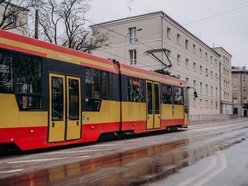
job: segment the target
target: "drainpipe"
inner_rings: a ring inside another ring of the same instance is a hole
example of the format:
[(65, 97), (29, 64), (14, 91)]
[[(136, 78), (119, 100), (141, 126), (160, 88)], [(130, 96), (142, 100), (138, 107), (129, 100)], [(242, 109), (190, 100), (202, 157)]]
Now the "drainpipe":
[(242, 73), (240, 70), (240, 99), (241, 111), (241, 115), (243, 118), (243, 101), (242, 88)]
[[(161, 40), (161, 46), (163, 50), (164, 47), (164, 20), (163, 16), (165, 15), (162, 15), (161, 18), (161, 38), (162, 42)], [(161, 58), (162, 60), (163, 62), (163, 52)]]
[(224, 113), (223, 112), (222, 107), (221, 109), (222, 103), (221, 105), (222, 99), (222, 94), (221, 96), (222, 90), (222, 82), (221, 73), (222, 75), (221, 70), (221, 62), (219, 62), (219, 85), (220, 91), (219, 89), (220, 95), (220, 114)]

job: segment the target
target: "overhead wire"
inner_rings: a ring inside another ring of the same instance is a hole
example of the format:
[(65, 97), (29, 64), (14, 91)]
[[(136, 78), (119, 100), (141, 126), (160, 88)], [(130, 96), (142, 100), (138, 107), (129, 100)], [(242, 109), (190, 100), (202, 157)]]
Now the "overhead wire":
[[(247, 5), (240, 7), (229, 10), (210, 16), (196, 20), (185, 24), (181, 24), (184, 26), (190, 25), (196, 23), (219, 16), (230, 13), (231, 12), (236, 11), (240, 9), (247, 8), (248, 6), (248, 5)], [(124, 35), (112, 29), (110, 29), (102, 25), (97, 24), (92, 21), (88, 20), (85, 20), (88, 22), (92, 24), (97, 25), (97, 26), (105, 29), (112, 32), (117, 34), (128, 39), (130, 38), (126, 35)], [(154, 49), (154, 48), (147, 44), (143, 42), (139, 41), (138, 42), (138, 43), (150, 48), (150, 49)], [(182, 52), (186, 55), (191, 57), (193, 57), (183, 51), (180, 52)], [(152, 35), (156, 34), (161, 34), (161, 32), (157, 32)], [(147, 36), (143, 36), (140, 38), (144, 38), (148, 36), (148, 35)], [(125, 60), (130, 60), (126, 58), (125, 58)], [(150, 66), (149, 64), (146, 66)], [(176, 48), (173, 46), (172, 46), (172, 47)], [(165, 43), (164, 40), (163, 42)], [(153, 34), (149, 34), (151, 35)], [(167, 42), (166, 44), (168, 44)], [(110, 52), (109, 54), (111, 54)], [(197, 60), (196, 58), (195, 60)], [(103, 53), (103, 50), (102, 51)]]
[[(186, 24), (181, 24), (184, 26), (185, 26), (196, 23), (207, 20), (208, 19), (230, 13), (231, 12), (236, 11), (240, 9), (247, 8), (248, 6), (248, 5), (246, 5), (241, 7), (240, 7), (229, 10), (210, 16), (193, 21)], [(126, 35), (120, 33), (112, 29), (110, 29), (102, 25), (97, 24), (94, 22), (87, 19), (85, 19), (85, 21), (98, 26), (99, 27), (103, 28), (114, 33), (127, 39), (129, 39), (130, 38)], [(119, 55), (115, 54), (111, 52), (108, 52), (102, 49), (100, 49), (100, 51), (111, 55), (114, 56), (118, 57), (125, 60), (130, 60), (125, 57), (123, 57)], [(153, 47), (143, 42), (139, 41), (136, 42), (147, 47), (151, 49), (155, 49)], [(192, 58), (192, 56), (182, 50), (180, 51), (189, 57)], [(143, 67), (148, 66), (154, 66), (156, 65), (152, 65), (146, 64), (148, 65), (142, 65)], [(172, 47), (176, 48), (177, 50), (179, 49), (174, 46), (170, 45)], [(155, 34), (161, 34), (161, 32), (159, 32)], [(82, 18), (75, 15), (73, 15), (79, 18)], [(146, 36), (142, 36), (143, 39)], [(180, 61), (178, 62), (185, 63), (181, 61)], [(48, 5), (48, 3), (44, 3), (47, 5)], [(164, 41), (163, 41), (164, 43), (166, 42)], [(196, 57), (195, 60), (197, 60)], [(171, 55), (170, 57), (172, 58)], [(167, 42), (166, 44), (168, 44)], [(175, 59), (174, 57), (173, 59)]]

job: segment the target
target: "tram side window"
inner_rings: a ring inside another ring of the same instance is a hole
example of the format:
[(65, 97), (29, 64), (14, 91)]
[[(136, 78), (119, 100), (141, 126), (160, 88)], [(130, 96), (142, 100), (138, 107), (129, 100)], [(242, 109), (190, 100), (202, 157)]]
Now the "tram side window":
[(101, 75), (101, 79), (102, 93), (102, 98), (104, 99), (108, 99), (110, 98), (109, 89), (109, 73), (105, 71), (102, 71)]
[(0, 50), (0, 92), (3, 93), (9, 93), (13, 92), (13, 75), (12, 58), (11, 53), (7, 52), (3, 50)]
[(162, 98), (162, 104), (170, 104), (174, 103), (172, 101), (172, 86), (163, 85), (161, 86)]
[(182, 88), (178, 87), (174, 87), (173, 96), (174, 96), (174, 100), (175, 104), (183, 104), (183, 92)]
[(140, 79), (134, 78), (130, 78), (132, 77), (128, 78), (128, 101), (137, 102), (143, 102), (144, 100), (144, 81)]
[(13, 57), (14, 70), (15, 78), (15, 89), (16, 95), (20, 109), (23, 110), (42, 109), (42, 98), (41, 79), (42, 75), (41, 68), (41, 58), (37, 57), (30, 56), (22, 54), (14, 54)]
[(7, 93), (11, 93), (15, 92), (18, 104), (20, 109), (23, 110), (38, 109), (42, 109), (42, 103), (41, 80), (42, 75), (41, 70), (41, 58), (22, 54), (5, 50), (0, 50), (0, 92)]
[(98, 111), (100, 110), (101, 100), (104, 99), (109, 99), (109, 73), (105, 71), (100, 70), (91, 68), (86, 68), (85, 71), (85, 76), (86, 96), (85, 101), (86, 111)]

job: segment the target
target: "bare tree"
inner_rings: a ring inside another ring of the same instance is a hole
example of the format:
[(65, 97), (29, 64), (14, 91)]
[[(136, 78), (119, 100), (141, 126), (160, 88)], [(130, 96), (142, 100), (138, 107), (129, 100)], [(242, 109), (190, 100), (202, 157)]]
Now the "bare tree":
[(50, 42), (70, 48), (83, 51), (90, 51), (94, 49), (102, 47), (104, 44), (106, 47), (108, 39), (107, 34), (101, 34), (96, 32), (92, 32), (86, 28), (85, 23), (85, 15), (89, 10), (90, 6), (89, 5), (90, 0), (41, 0), (38, 5), (39, 7), (39, 22), (43, 39)]
[(27, 19), (24, 18), (26, 17), (27, 18), (28, 7), (28, 1), (26, 0), (0, 0), (0, 7), (1, 11), (0, 16), (0, 28), (6, 30), (8, 30), (18, 28), (24, 28), (28, 23)]

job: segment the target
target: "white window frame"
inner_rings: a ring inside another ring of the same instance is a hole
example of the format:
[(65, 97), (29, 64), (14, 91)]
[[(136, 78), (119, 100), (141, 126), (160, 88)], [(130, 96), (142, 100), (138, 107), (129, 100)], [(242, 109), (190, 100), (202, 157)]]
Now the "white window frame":
[(129, 50), (130, 66), (131, 65), (136, 65), (137, 63), (137, 53), (136, 49), (132, 49), (134, 50)]
[(129, 40), (130, 44), (133, 44), (137, 42), (137, 31), (136, 27), (133, 27), (129, 28)]

